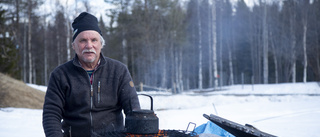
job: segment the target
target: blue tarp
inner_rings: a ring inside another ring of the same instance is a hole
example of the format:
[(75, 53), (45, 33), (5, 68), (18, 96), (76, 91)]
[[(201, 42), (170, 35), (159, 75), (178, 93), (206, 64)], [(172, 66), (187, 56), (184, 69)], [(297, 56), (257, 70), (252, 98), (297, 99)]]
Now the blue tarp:
[(209, 121), (205, 124), (203, 124), (195, 128), (194, 133), (195, 131), (198, 135), (200, 134), (204, 134), (204, 133), (208, 134), (212, 134), (217, 135), (223, 137), (235, 137), (235, 136), (231, 134), (214, 123), (210, 121)]

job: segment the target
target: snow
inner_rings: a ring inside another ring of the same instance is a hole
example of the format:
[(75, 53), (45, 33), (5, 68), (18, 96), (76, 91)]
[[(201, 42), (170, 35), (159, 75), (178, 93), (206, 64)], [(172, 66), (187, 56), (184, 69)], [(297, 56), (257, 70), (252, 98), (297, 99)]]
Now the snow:
[(47, 88), (46, 86), (40, 85), (31, 84), (27, 83), (27, 85), (33, 88), (37, 89), (41, 91), (46, 92)]
[[(243, 125), (247, 123), (252, 125), (264, 132), (282, 137), (298, 137), (305, 136), (320, 137), (320, 88), (317, 82), (308, 82), (310, 83), (279, 84), (257, 85), (238, 85), (223, 87), (217, 92), (211, 92), (207, 89), (200, 93), (190, 91), (183, 94), (173, 95), (169, 93), (147, 92), (138, 92), (152, 95), (154, 100), (154, 110), (159, 118), (159, 129), (166, 129), (187, 130), (189, 122), (195, 123), (197, 127), (209, 121), (202, 116), (204, 114), (214, 114), (224, 118)], [(40, 137), (44, 136), (42, 125), (42, 110), (36, 109), (14, 108), (0, 108), (0, 136), (21, 137), (21, 136), (32, 137)], [(150, 99), (143, 96), (139, 96), (140, 101), (143, 109), (150, 109)], [(45, 91), (47, 87), (29, 84), (27, 85)], [(188, 130), (193, 130), (194, 126), (192, 123)]]

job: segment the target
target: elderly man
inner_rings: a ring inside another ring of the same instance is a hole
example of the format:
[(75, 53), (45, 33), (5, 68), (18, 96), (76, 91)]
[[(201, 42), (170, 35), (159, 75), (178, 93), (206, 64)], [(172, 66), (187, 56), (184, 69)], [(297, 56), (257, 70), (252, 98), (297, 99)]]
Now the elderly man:
[(97, 18), (89, 13), (83, 12), (76, 18), (72, 24), (74, 31), (72, 47), (76, 54), (74, 59), (57, 67), (51, 74), (45, 98), (43, 109), (43, 126), (45, 134), (49, 137), (76, 136), (103, 136), (106, 132), (123, 130), (124, 126), (122, 109), (126, 115), (132, 110), (140, 109), (140, 106), (136, 91), (127, 67), (120, 62), (103, 56), (101, 50), (104, 44), (104, 41), (99, 28)]

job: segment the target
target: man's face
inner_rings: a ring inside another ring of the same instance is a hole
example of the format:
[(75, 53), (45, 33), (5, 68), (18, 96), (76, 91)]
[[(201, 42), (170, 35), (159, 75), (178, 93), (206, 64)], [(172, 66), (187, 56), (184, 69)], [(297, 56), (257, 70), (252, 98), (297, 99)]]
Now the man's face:
[(91, 30), (86, 30), (88, 31), (83, 31), (80, 33), (79, 33), (72, 44), (72, 46), (79, 58), (79, 59), (85, 63), (92, 63), (98, 59), (99, 59), (100, 54), (102, 47), (101, 42), (100, 35), (98, 32)]

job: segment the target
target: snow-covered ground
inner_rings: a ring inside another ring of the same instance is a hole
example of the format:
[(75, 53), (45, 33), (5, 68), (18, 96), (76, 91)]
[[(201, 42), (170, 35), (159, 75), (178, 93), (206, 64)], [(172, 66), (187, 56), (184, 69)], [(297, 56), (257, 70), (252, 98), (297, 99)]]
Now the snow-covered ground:
[[(282, 137), (320, 137), (320, 88), (317, 82), (311, 82), (306, 84), (302, 83), (288, 84), (250, 85), (239, 85), (224, 87), (218, 92), (203, 92), (199, 93), (189, 92), (183, 94), (175, 95), (152, 92), (142, 92), (152, 95), (154, 100), (154, 108), (155, 112), (159, 118), (159, 129), (175, 129), (186, 130), (189, 122), (192, 122), (199, 126), (209, 121), (202, 116), (204, 114), (215, 114), (224, 118), (243, 125), (247, 123), (252, 125), (264, 132)], [(44, 137), (42, 126), (42, 110), (19, 108), (0, 108), (0, 137)], [(151, 104), (148, 97), (139, 96), (143, 109), (149, 109)], [(45, 91), (47, 87), (28, 84), (30, 86)]]

